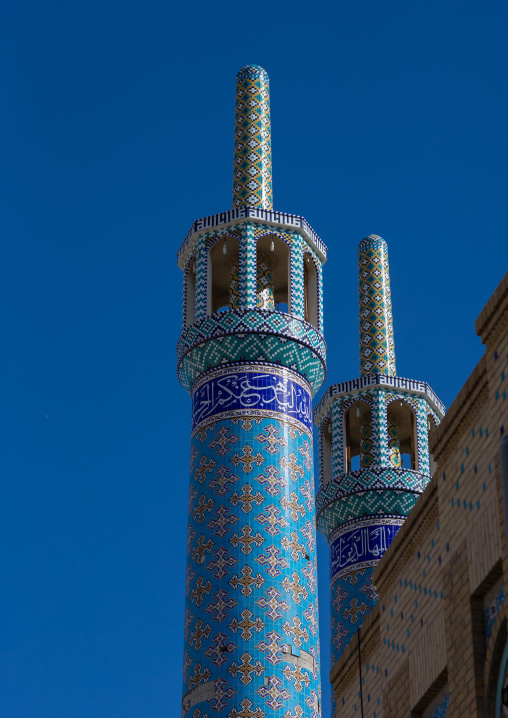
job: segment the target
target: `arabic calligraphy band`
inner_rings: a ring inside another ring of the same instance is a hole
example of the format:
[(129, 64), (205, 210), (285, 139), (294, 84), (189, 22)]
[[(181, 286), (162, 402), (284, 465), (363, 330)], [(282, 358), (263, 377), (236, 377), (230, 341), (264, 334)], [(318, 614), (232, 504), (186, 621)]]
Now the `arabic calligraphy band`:
[(237, 365), (226, 370), (211, 372), (209, 381), (200, 382), (193, 394), (193, 429), (204, 420), (229, 412), (251, 410), (258, 411), (277, 412), (301, 423), (308, 431), (312, 432), (311, 390), (308, 384), (301, 376), (282, 367), (268, 369), (262, 365), (239, 369)]

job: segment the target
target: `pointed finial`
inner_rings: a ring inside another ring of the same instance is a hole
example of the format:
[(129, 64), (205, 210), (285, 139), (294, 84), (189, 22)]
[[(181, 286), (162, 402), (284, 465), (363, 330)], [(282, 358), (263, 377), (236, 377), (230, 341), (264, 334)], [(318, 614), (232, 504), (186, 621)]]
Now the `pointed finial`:
[(387, 243), (380, 237), (373, 234), (361, 240), (358, 248), (359, 276), (360, 358), (360, 370), (361, 376), (372, 374), (396, 375), (395, 355), (393, 329)]
[(233, 189), (233, 210), (246, 205), (270, 210), (273, 204), (272, 185), (271, 136), (270, 113), (269, 78), (265, 70), (255, 65), (247, 65), (238, 72), (236, 79), (235, 135)]

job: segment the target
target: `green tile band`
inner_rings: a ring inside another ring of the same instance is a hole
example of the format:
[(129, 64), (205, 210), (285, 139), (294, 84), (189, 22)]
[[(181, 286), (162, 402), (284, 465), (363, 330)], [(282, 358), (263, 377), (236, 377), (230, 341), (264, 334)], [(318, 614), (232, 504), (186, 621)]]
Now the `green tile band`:
[(248, 65), (240, 70), (236, 78), (235, 137), (233, 181), (233, 209), (249, 206), (265, 209), (271, 209), (273, 205), (270, 108), (269, 79), (265, 70), (255, 65)]

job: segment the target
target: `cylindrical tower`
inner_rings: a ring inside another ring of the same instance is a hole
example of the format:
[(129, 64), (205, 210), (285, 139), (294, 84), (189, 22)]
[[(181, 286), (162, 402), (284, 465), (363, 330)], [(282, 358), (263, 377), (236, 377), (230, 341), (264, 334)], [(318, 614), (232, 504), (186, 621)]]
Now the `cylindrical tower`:
[(263, 69), (249, 65), (237, 75), (234, 210), (195, 221), (177, 256), (184, 274), (182, 334), (177, 347), (179, 380), (192, 397), (191, 450), (182, 716), (191, 718), (308, 718), (320, 716), (319, 646), (316, 573), (312, 427), (312, 397), (325, 379), (325, 346), (322, 334), (322, 265), (326, 258), (326, 248), (302, 217), (272, 212), (268, 77)]
[(330, 387), (313, 413), (319, 429), (320, 485), (316, 500), (318, 528), (328, 541), (330, 548), (331, 626), (331, 662), (333, 666), (375, 604), (378, 596), (371, 580), (374, 569), (430, 479), (432, 458), (429, 454), (428, 433), (431, 424), (438, 424), (446, 409), (426, 383), (396, 376), (387, 245), (382, 238), (371, 234), (359, 243), (360, 378)]

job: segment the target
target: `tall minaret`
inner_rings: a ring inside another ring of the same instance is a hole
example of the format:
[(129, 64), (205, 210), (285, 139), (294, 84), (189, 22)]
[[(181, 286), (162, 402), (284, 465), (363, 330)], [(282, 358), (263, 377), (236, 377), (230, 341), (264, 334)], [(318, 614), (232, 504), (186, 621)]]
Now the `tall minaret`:
[(439, 423), (444, 413), (444, 406), (426, 383), (396, 376), (387, 244), (380, 236), (370, 235), (361, 241), (358, 249), (359, 269), (360, 378), (330, 387), (313, 413), (319, 430), (320, 486), (316, 499), (317, 526), (330, 545), (331, 625), (331, 665), (336, 662), (378, 599), (371, 574), (430, 479), (431, 471), (428, 438), (429, 425)]
[(177, 349), (179, 381), (192, 397), (191, 447), (182, 716), (190, 718), (317, 718), (320, 714), (319, 646), (316, 571), (312, 425), (312, 397), (322, 384), (325, 374), (322, 302), (322, 265), (326, 259), (326, 247), (302, 217), (273, 211), (268, 73), (258, 66), (247, 66), (237, 74), (233, 198), (233, 210), (195, 221), (177, 255), (183, 274), (183, 327)]

